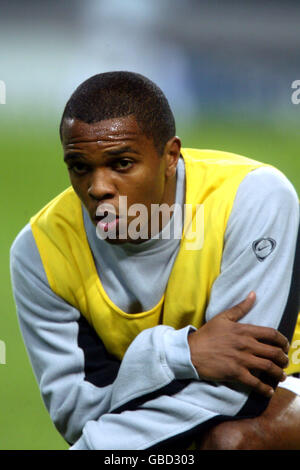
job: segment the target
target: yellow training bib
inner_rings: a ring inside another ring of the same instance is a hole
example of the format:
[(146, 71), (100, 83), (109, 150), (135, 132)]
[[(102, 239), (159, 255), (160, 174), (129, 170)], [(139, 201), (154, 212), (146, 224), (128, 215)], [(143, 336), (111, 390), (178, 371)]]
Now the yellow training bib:
[[(208, 150), (183, 149), (182, 153), (186, 170), (186, 197), (185, 204), (191, 208), (191, 225), (185, 228), (178, 253), (164, 295), (155, 307), (147, 311), (131, 314), (124, 312), (113, 303), (106, 293), (100, 281), (86, 235), (83, 220), (81, 203), (73, 189), (69, 188), (53, 200), (30, 220), (33, 233), (51, 289), (59, 296), (79, 310), (93, 327), (103, 342), (108, 352), (121, 359), (132, 340), (143, 330), (161, 324), (166, 324), (178, 329), (190, 324), (199, 327), (203, 324), (205, 311), (209, 301), (212, 285), (220, 273), (224, 235), (238, 187), (248, 173), (264, 164), (241, 156), (225, 152)], [(190, 240), (200, 206), (204, 225), (204, 236), (198, 247)], [(291, 365), (286, 372), (300, 371), (300, 365)], [(300, 326), (299, 321), (293, 340), (300, 339)]]

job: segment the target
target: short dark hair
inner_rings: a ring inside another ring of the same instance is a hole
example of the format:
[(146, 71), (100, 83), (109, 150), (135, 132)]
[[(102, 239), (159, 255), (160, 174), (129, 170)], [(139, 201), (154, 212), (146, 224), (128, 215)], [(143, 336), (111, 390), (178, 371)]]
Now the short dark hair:
[(75, 118), (89, 124), (112, 118), (123, 117), (130, 115), (134, 115), (139, 126), (143, 133), (149, 138), (153, 138), (154, 144), (159, 154), (161, 154), (168, 140), (174, 136), (176, 132), (174, 117), (166, 97), (159, 87), (149, 79), (140, 74), (126, 71), (115, 71), (98, 74), (91, 77), (78, 86), (66, 104), (62, 117), (60, 125), (60, 136), (62, 139), (62, 129), (63, 123), (66, 118)]

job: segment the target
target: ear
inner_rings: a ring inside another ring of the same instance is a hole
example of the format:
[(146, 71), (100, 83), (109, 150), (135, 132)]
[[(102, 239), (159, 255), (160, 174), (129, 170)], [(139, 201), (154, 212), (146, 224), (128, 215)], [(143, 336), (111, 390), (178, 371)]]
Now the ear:
[(166, 177), (170, 178), (175, 177), (178, 160), (180, 156), (181, 144), (181, 140), (176, 136), (175, 136), (169, 140), (166, 145), (164, 151), (164, 156), (166, 164), (165, 173)]

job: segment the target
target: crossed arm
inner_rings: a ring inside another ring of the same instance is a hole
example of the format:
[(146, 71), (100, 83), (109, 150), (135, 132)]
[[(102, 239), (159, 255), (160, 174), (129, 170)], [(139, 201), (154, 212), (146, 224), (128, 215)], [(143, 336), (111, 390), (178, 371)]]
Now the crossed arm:
[[(45, 403), (56, 426), (69, 443), (77, 442), (73, 448), (148, 448), (152, 445), (164, 445), (167, 436), (185, 435), (194, 428), (196, 436), (201, 430), (201, 424), (211, 420), (223, 412), (222, 399), (231, 399), (231, 405), (225, 410), (229, 418), (247, 397), (223, 385), (216, 386), (208, 380), (244, 383), (249, 386), (249, 366), (258, 370), (268, 370), (276, 382), (282, 378), (282, 367), (286, 366), (287, 339), (274, 329), (237, 323), (238, 319), (250, 310), (255, 300), (251, 296), (239, 305), (211, 319), (199, 331), (188, 328), (181, 331), (173, 331), (170, 327), (160, 326), (143, 332), (133, 342), (121, 363), (106, 353), (101, 343), (91, 328), (78, 312), (66, 305), (61, 305), (61, 299), (53, 298), (53, 314), (44, 311), (40, 305), (36, 310), (34, 323), (31, 316), (21, 318), (21, 325), (29, 353)], [(187, 357), (177, 357), (177, 344), (185, 342), (185, 337), (191, 349), (191, 356), (194, 366), (190, 363), (186, 364)], [(220, 408), (213, 413), (199, 406), (210, 394), (212, 390), (217, 396), (211, 407)], [(252, 376), (252, 387), (269, 396), (270, 387)], [(115, 432), (126, 438), (125, 443), (119, 438), (117, 444), (113, 438)], [(229, 371), (242, 371), (240, 378)], [(219, 358), (228, 355), (221, 367)], [(245, 355), (241, 366), (241, 348)], [(162, 430), (162, 420), (168, 421)], [(209, 366), (206, 373), (201, 365)], [(194, 373), (198, 367), (199, 379)], [(253, 344), (248, 348), (249, 338)], [(84, 438), (80, 437), (83, 430), (85, 434)], [(128, 443), (128, 435), (133, 437)], [(26, 288), (24, 277), (22, 285)], [(148, 366), (145, 372), (145, 362)]]
[[(288, 364), (289, 341), (280, 332), (275, 329), (260, 326), (240, 324), (238, 320), (242, 319), (255, 303), (255, 293), (251, 292), (247, 298), (239, 304), (214, 317), (199, 329), (189, 335), (189, 343), (192, 361), (197, 370), (200, 377), (205, 380), (223, 382), (237, 382), (250, 387), (254, 390), (270, 398), (274, 392), (274, 388), (257, 376), (257, 372), (264, 372), (274, 379), (276, 384), (287, 377), (283, 370)], [(218, 359), (222, 356), (222, 362)]]
[[(198, 330), (190, 326), (176, 332), (170, 327), (161, 325), (141, 333), (129, 347), (121, 363), (106, 353), (101, 342), (75, 309), (54, 295), (49, 288), (29, 229), (15, 245), (12, 254), (12, 267), (14, 290), (23, 335), (44, 401), (57, 428), (74, 449), (144, 449), (179, 441), (184, 446), (184, 438), (191, 440), (202, 434), (208, 423), (242, 416), (252, 417), (264, 411), (270, 395), (270, 385), (257, 377), (257, 372), (266, 371), (276, 384), (282, 377), (282, 370), (286, 363), (287, 340), (276, 330), (281, 321), (290, 286), (292, 253), (295, 249), (295, 227), (290, 235), (289, 252), (284, 254), (285, 264), (281, 266), (285, 273), (286, 279), (272, 277), (272, 293), (281, 286), (283, 294), (279, 296), (274, 311), (267, 310), (271, 295), (268, 289), (269, 270), (276, 270), (276, 256), (266, 269), (257, 262), (253, 268), (254, 276), (258, 272), (259, 285), (250, 286), (258, 292), (257, 302), (251, 297), (232, 311), (223, 307), (238, 304), (242, 297), (235, 279), (245, 275), (246, 282), (250, 281), (242, 270), (235, 267), (236, 259), (248, 270), (250, 265), (243, 265), (243, 256), (248, 256), (245, 249), (238, 253), (232, 248), (223, 265), (221, 274), (214, 285), (206, 315), (207, 324)], [(267, 399), (254, 410), (249, 408), (252, 388)], [(235, 235), (230, 233), (226, 242), (228, 247), (235, 244)], [(290, 223), (294, 207), (289, 214), (285, 211), (286, 223)], [(229, 278), (230, 284), (227, 296), (224, 287)], [(24, 245), (31, 256), (24, 257)], [(289, 236), (283, 233), (284, 240)], [(278, 225), (285, 223), (280, 219)]]

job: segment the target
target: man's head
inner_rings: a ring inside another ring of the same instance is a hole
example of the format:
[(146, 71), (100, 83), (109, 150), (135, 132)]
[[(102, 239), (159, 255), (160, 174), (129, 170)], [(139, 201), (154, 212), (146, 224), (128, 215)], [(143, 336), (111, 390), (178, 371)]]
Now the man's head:
[(141, 130), (147, 137), (152, 138), (159, 154), (162, 154), (167, 141), (174, 136), (176, 132), (174, 117), (167, 100), (160, 88), (149, 79), (137, 73), (122, 71), (104, 73), (93, 76), (85, 81), (77, 88), (68, 101), (65, 107), (61, 121), (60, 128), (60, 133), (62, 138), (63, 126), (65, 119), (70, 118), (74, 118), (90, 124), (114, 118), (125, 117), (130, 115), (134, 116)]
[[(151, 229), (151, 205), (167, 203), (170, 207), (174, 202), (176, 185), (176, 167), (180, 152), (181, 141), (174, 135), (175, 128), (173, 115), (166, 99), (157, 86), (147, 79), (139, 75), (127, 72), (111, 72), (92, 77), (77, 88), (66, 105), (60, 128), (65, 161), (68, 167), (72, 186), (86, 208), (94, 224), (98, 226), (104, 224), (103, 214), (108, 204), (114, 208), (117, 219), (112, 217), (112, 222), (106, 225), (106, 230), (112, 227), (119, 229), (122, 221), (120, 202), (120, 196), (126, 196), (128, 209), (135, 204), (142, 204), (147, 210), (147, 215), (141, 219), (141, 224)], [(136, 217), (127, 213), (125, 240), (121, 241), (118, 235), (115, 243), (134, 240), (127, 230), (129, 225)]]

